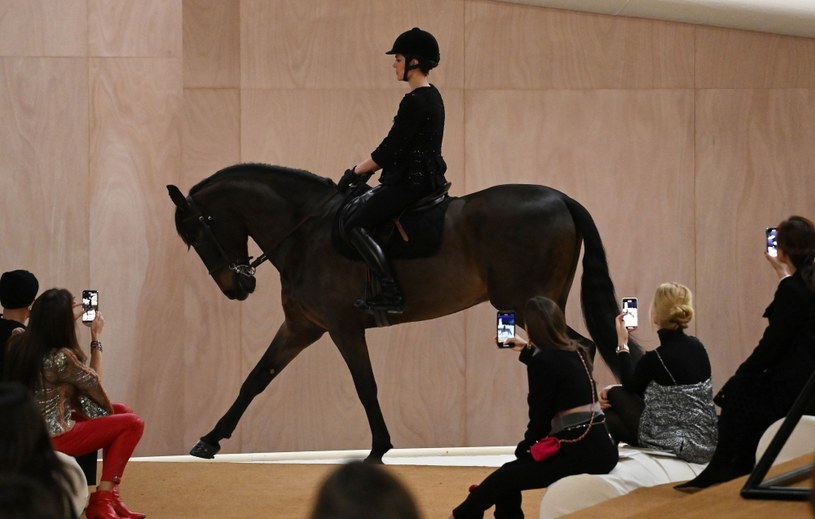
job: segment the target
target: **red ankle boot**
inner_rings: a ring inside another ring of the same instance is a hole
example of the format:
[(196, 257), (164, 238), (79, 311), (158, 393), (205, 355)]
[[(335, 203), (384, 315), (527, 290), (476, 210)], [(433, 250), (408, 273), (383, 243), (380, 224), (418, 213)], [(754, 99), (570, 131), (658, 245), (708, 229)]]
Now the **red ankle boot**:
[(120, 517), (115, 510), (113, 506), (115, 498), (113, 492), (109, 491), (98, 491), (91, 494), (89, 499), (89, 503), (85, 513), (86, 519), (119, 519)]
[(119, 491), (119, 487), (117, 484), (112, 492), (114, 499), (113, 504), (113, 508), (120, 518), (135, 519), (144, 519), (146, 516), (146, 514), (138, 512), (133, 512), (128, 509), (122, 501)]

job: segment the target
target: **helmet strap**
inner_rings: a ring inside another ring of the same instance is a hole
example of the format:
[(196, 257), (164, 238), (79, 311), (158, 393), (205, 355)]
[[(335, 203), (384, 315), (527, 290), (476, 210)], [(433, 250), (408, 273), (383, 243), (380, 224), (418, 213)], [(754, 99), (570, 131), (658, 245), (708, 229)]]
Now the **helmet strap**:
[[(411, 56), (405, 56), (405, 64), (402, 81), (408, 82), (408, 72), (414, 69), (419, 68), (419, 60)], [(414, 59), (418, 60), (416, 65), (411, 65), (410, 62)]]

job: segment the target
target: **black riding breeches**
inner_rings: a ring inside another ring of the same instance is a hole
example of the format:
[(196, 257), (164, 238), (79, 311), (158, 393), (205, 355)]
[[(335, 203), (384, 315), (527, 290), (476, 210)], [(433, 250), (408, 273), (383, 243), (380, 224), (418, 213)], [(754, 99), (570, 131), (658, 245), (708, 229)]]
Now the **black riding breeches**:
[(612, 438), (618, 442), (624, 442), (633, 446), (639, 446), (639, 440), (638, 431), (640, 418), (645, 407), (644, 399), (637, 394), (628, 390), (621, 386), (616, 386), (608, 390), (608, 399), (611, 407), (604, 410), (607, 425)]
[(346, 221), (346, 228), (362, 227), (366, 229), (371, 230), (381, 223), (400, 215), (407, 206), (417, 201), (429, 193), (425, 191), (411, 190), (407, 185), (387, 185), (381, 184), (375, 188), (375, 193)]

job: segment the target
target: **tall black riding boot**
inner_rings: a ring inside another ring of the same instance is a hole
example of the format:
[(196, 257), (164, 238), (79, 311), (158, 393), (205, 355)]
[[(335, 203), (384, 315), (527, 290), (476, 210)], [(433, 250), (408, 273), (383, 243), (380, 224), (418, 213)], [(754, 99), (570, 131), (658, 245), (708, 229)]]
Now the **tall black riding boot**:
[(394, 278), (388, 263), (380, 246), (370, 235), (366, 229), (357, 226), (350, 231), (350, 242), (358, 252), (369, 267), (379, 279), (381, 290), (377, 296), (367, 300), (360, 299), (356, 303), (357, 307), (367, 311), (381, 310), (395, 314), (402, 313), (404, 300), (401, 291)]

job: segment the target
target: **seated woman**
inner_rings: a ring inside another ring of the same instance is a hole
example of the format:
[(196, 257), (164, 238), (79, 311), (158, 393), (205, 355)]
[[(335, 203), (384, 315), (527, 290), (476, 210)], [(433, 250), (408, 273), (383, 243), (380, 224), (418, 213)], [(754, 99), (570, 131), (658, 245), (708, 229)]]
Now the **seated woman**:
[(90, 366), (85, 365), (86, 356), (78, 345), (75, 323), (74, 307), (78, 306), (69, 291), (62, 289), (49, 289), (33, 302), (28, 330), (11, 338), (7, 352), (7, 373), (10, 379), (24, 384), (30, 389), (44, 418), (55, 450), (72, 455), (103, 449), (102, 476), (96, 491), (91, 495), (86, 515), (88, 519), (144, 518), (144, 514), (129, 511), (121, 501), (118, 486), (127, 462), (143, 434), (144, 422), (124, 404), (112, 404), (101, 385), (102, 347), (99, 341), (104, 325), (104, 317), (99, 313), (90, 325), (92, 341)]
[[(526, 303), (523, 316), (530, 342), (517, 337), (504, 341), (512, 344), (512, 350), (520, 352), (520, 361), (527, 365), (529, 421), (525, 435), (515, 451), (516, 459), (499, 468), (473, 489), (465, 500), (453, 510), (452, 517), (456, 519), (481, 518), (486, 510), (495, 504), (495, 517), (523, 517), (521, 490), (543, 488), (564, 477), (581, 473), (606, 474), (614, 468), (618, 459), (617, 449), (610, 439), (596, 397), (595, 384), (591, 376), (592, 358), (582, 346), (568, 338), (564, 314), (554, 301), (544, 297), (534, 297)], [(534, 444), (550, 434), (563, 441), (559, 450), (549, 457), (536, 462), (533, 456)]]
[(777, 244), (777, 257), (764, 254), (780, 279), (773, 301), (763, 314), (770, 321), (754, 351), (741, 365), (716, 396), (715, 401), (721, 408), (718, 443), (712, 459), (704, 471), (694, 479), (675, 488), (684, 491), (692, 491), (730, 480), (751, 472), (755, 461), (755, 453), (762, 434), (775, 421), (785, 417), (815, 369), (815, 224), (808, 219), (798, 216), (792, 216), (778, 225)]
[(717, 421), (713, 401), (710, 361), (703, 345), (697, 338), (686, 335), (684, 331), (693, 317), (692, 294), (688, 288), (678, 283), (663, 283), (657, 288), (651, 309), (651, 316), (661, 343), (655, 350), (646, 353), (634, 366), (627, 347), (628, 331), (624, 324), (622, 314), (617, 319), (618, 353), (622, 385), (610, 386), (600, 392), (600, 401), (606, 415), (606, 422), (613, 439), (635, 446), (648, 447), (671, 452), (683, 460), (694, 463), (707, 463), (715, 450), (717, 434)]
[(81, 469), (71, 457), (60, 458), (53, 448), (44, 422), (30, 394), (23, 385), (12, 383), (0, 383), (0, 427), (0, 477), (4, 495), (0, 517), (18, 517), (13, 515), (14, 503), (22, 499), (30, 500), (35, 498), (22, 493), (27, 489), (39, 489), (39, 495), (35, 496), (38, 503), (28, 503), (32, 508), (26, 508), (30, 513), (40, 507), (49, 518), (62, 519), (79, 518), (84, 509), (88, 498), (88, 491)]

